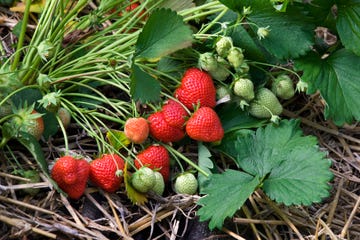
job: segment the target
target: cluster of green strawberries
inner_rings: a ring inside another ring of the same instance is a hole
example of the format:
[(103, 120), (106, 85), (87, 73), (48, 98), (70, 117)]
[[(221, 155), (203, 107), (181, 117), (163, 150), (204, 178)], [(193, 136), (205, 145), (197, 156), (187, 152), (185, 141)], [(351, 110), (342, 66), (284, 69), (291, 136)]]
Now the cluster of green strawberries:
[[(246, 110), (253, 116), (257, 118), (271, 119), (275, 123), (278, 119), (278, 115), (282, 113), (283, 109), (279, 99), (289, 99), (293, 97), (295, 93), (293, 82), (287, 74), (281, 74), (271, 80), (271, 88), (261, 87), (255, 90), (253, 82), (249, 75), (249, 66), (244, 58), (243, 50), (241, 48), (233, 46), (233, 42), (231, 37), (223, 36), (217, 40), (213, 52), (207, 52), (200, 54), (199, 61), (199, 67), (209, 73), (212, 77), (220, 82), (227, 80), (231, 73), (233, 74), (230, 88), (234, 94), (238, 97), (241, 109)], [(230, 95), (227, 86), (220, 86), (217, 91), (220, 98)]]
[[(124, 125), (124, 134), (133, 144), (150, 144), (133, 159), (135, 170), (131, 175), (130, 182), (133, 188), (142, 193), (147, 193), (151, 192), (159, 195), (163, 194), (166, 185), (170, 180), (170, 155), (165, 144), (179, 141), (186, 136), (196, 141), (209, 142), (220, 142), (224, 135), (224, 131), (220, 119), (214, 109), (216, 102), (216, 89), (210, 73), (194, 67), (186, 70), (179, 85), (174, 92), (174, 97), (166, 100), (158, 111), (152, 112), (146, 117), (135, 117), (127, 119)], [(52, 169), (52, 177), (63, 191), (67, 193), (69, 197), (76, 199), (83, 194), (88, 182), (108, 192), (114, 192), (120, 189), (124, 178), (123, 174), (125, 162), (118, 154), (105, 154), (89, 163), (83, 159), (78, 159), (68, 156), (59, 158)], [(196, 194), (198, 186), (197, 180), (192, 172), (188, 171), (177, 175), (173, 186), (175, 191), (180, 194)], [(150, 143), (154, 140), (158, 143)], [(147, 141), (150, 135), (151, 140)]]

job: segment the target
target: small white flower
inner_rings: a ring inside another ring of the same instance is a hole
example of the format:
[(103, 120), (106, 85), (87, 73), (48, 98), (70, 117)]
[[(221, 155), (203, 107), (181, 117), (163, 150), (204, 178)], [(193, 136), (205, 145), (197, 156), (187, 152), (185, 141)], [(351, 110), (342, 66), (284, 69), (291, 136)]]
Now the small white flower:
[(257, 31), (257, 34), (260, 40), (264, 38), (269, 35), (270, 31), (270, 26), (266, 26), (268, 27), (263, 28), (265, 27), (259, 27)]

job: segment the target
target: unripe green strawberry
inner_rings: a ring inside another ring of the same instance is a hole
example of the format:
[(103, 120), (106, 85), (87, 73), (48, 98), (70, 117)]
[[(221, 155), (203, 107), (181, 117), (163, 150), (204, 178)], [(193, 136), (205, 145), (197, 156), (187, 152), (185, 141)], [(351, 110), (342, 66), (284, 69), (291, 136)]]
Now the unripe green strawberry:
[(218, 67), (218, 63), (216, 57), (212, 54), (214, 53), (209, 52), (205, 52), (205, 53), (200, 54), (198, 61), (199, 68), (206, 71), (213, 71), (217, 69)]
[(240, 67), (244, 61), (244, 56), (242, 51), (243, 50), (237, 47), (232, 47), (229, 51), (227, 58), (231, 66), (232, 66), (236, 69)]
[(155, 183), (151, 190), (152, 191), (156, 194), (162, 196), (164, 192), (165, 187), (165, 183), (162, 175), (160, 172), (154, 171), (155, 179)]
[(216, 90), (217, 99), (221, 99), (227, 97), (229, 97), (230, 93), (229, 89), (225, 86), (221, 85), (222, 86), (219, 86)]
[(216, 43), (216, 51), (221, 57), (225, 57), (227, 56), (229, 51), (232, 47), (233, 46), (233, 42), (231, 38), (232, 37), (221, 37)]
[(255, 99), (250, 103), (249, 112), (252, 116), (259, 118), (272, 118), (273, 116), (281, 114), (281, 113), (283, 109), (281, 104), (273, 92), (266, 88), (263, 88), (259, 89), (255, 96)]
[(138, 170), (132, 175), (131, 182), (133, 186), (137, 191), (145, 193), (151, 190), (154, 186), (156, 182), (156, 178), (153, 170), (147, 167), (142, 167)]
[(293, 82), (288, 75), (284, 74), (282, 74), (277, 77), (272, 85), (272, 89), (271, 89), (275, 94), (278, 97), (282, 99), (288, 99), (292, 98), (295, 94), (295, 90), (293, 84)]
[(65, 129), (67, 129), (69, 127), (71, 120), (71, 114), (68, 109), (61, 107), (60, 107), (57, 112), (57, 114), (59, 117)]
[[(41, 179), (39, 174), (38, 171), (34, 170), (26, 170), (22, 172), (21, 171), (21, 175), (25, 178), (29, 179), (30, 180), (30, 183), (36, 183), (40, 181), (40, 179)], [(30, 196), (35, 196), (41, 190), (38, 188), (26, 188), (28, 189), (23, 189), (23, 192), (32, 195)], [(29, 182), (22, 181), (21, 183), (25, 184)]]
[(250, 79), (246, 78), (239, 78), (235, 80), (233, 89), (235, 95), (239, 96), (247, 101), (251, 101), (254, 97), (255, 93), (254, 92), (254, 87), (253, 83)]
[(179, 194), (185, 194), (192, 195), (196, 193), (197, 191), (198, 186), (198, 182), (194, 175), (195, 174), (190, 173), (189, 171), (178, 176), (175, 181), (174, 188), (175, 192)]
[(230, 72), (229, 67), (230, 67), (228, 62), (223, 58), (219, 56), (217, 58), (217, 67), (218, 68), (209, 70), (209, 74), (211, 75), (213, 79), (220, 81), (223, 81), (227, 79), (230, 74)]

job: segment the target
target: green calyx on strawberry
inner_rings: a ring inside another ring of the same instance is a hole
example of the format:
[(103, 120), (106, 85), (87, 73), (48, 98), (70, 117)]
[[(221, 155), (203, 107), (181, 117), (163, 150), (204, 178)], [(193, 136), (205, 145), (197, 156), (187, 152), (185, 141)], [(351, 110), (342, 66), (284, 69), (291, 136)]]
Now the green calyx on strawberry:
[(229, 51), (233, 46), (233, 42), (231, 37), (223, 36), (216, 42), (216, 44), (215, 49), (219, 56), (224, 57), (226, 57), (228, 55)]
[(60, 106), (61, 101), (60, 98), (61, 94), (59, 90), (58, 92), (51, 92), (43, 96), (42, 99), (38, 100), (38, 101), (47, 111), (55, 113), (57, 112)]
[(88, 177), (90, 172), (90, 168), (89, 164), (86, 160), (82, 159), (76, 159), (71, 156), (63, 156), (56, 161), (51, 171), (51, 176), (61, 189), (66, 193), (67, 193), (70, 198), (75, 199), (79, 199), (83, 194), (85, 190)]
[(104, 154), (104, 155), (90, 162), (90, 179), (93, 184), (99, 187), (105, 191), (111, 193), (119, 190), (123, 181), (123, 176), (119, 172), (123, 171), (125, 163), (123, 159), (119, 155), (115, 154)]
[(164, 113), (160, 111), (153, 113), (147, 118), (147, 119), (149, 123), (149, 129), (150, 135), (157, 140), (164, 142), (176, 142), (182, 139), (185, 135), (185, 133), (183, 129), (176, 127), (171, 126), (165, 119)]
[(253, 83), (250, 79), (246, 78), (237, 78), (239, 79), (235, 79), (233, 88), (234, 94), (246, 100), (246, 101), (250, 101), (255, 98), (254, 87)]
[(40, 140), (45, 128), (44, 126), (44, 122), (42, 116), (43, 115), (39, 113), (34, 109), (34, 105), (28, 107), (25, 105), (24, 107), (16, 108), (13, 109), (13, 113), (16, 115), (13, 119), (12, 122), (16, 128), (20, 131), (22, 131), (32, 135), (38, 140)]
[(216, 71), (216, 70), (218, 67), (218, 63), (216, 58), (213, 53), (209, 52), (206, 52), (199, 55), (198, 63), (199, 67), (199, 68), (205, 71)]
[(192, 195), (196, 193), (197, 191), (198, 186), (198, 182), (196, 178), (193, 173), (189, 172), (185, 172), (185, 173), (179, 175), (176, 179), (174, 185), (174, 189), (176, 193), (181, 194), (185, 194)]
[(193, 115), (188, 119), (186, 126), (186, 132), (190, 138), (198, 141), (209, 142), (217, 142), (221, 141), (224, 135), (224, 130), (222, 126), (221, 122), (216, 112), (212, 108), (208, 107), (201, 107), (195, 111)]
[(283, 109), (283, 108), (281, 104), (275, 95), (272, 91), (266, 88), (262, 88), (257, 91), (255, 95), (255, 99), (250, 103), (249, 109), (249, 113), (253, 116), (257, 118), (266, 118), (271, 119), (271, 121), (276, 123), (278, 120), (278, 115), (282, 113)]
[(156, 183), (156, 178), (153, 170), (149, 168), (144, 166), (137, 170), (131, 177), (131, 181), (132, 185), (136, 190), (140, 192), (145, 193), (149, 192), (153, 188)]
[(194, 106), (201, 105), (199, 106), (204, 106), (213, 108), (216, 104), (216, 90), (213, 81), (211, 77), (208, 73), (201, 70), (197, 68), (189, 68), (184, 74), (182, 78), (180, 86), (175, 90), (175, 97), (190, 110), (194, 110)]
[(294, 87), (293, 82), (289, 76), (285, 74), (281, 74), (283, 75), (279, 75), (274, 81), (271, 89), (275, 94), (278, 97), (282, 99), (288, 99), (292, 98), (295, 94), (295, 90)]
[(135, 161), (134, 160), (135, 166), (138, 170), (139, 169), (143, 166), (145, 166), (155, 170), (157, 170), (162, 174), (164, 181), (168, 181), (169, 180), (170, 172), (170, 159), (169, 154), (167, 150), (164, 146), (158, 145), (151, 145), (137, 155)]

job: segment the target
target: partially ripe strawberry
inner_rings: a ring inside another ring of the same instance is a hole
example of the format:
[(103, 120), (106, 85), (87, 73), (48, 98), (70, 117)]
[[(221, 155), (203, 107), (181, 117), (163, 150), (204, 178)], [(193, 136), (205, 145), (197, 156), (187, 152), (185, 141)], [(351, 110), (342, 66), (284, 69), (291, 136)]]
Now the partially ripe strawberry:
[(150, 134), (156, 139), (163, 142), (176, 142), (182, 139), (185, 135), (185, 133), (183, 129), (175, 127), (169, 125), (165, 119), (163, 112), (155, 112), (148, 117), (149, 126)]
[(153, 170), (147, 167), (142, 167), (134, 173), (131, 178), (131, 182), (133, 186), (137, 191), (145, 193), (149, 191), (153, 188), (156, 183), (156, 178)]
[(183, 128), (187, 119), (189, 115), (188, 113), (181, 104), (176, 101), (169, 99), (163, 106), (161, 111), (162, 111), (165, 120), (170, 126), (178, 128)]
[(175, 192), (179, 194), (185, 194), (192, 195), (196, 193), (197, 191), (198, 186), (198, 182), (194, 175), (195, 174), (190, 173), (189, 171), (178, 176), (175, 181), (174, 188)]
[(186, 125), (186, 132), (189, 136), (191, 138), (198, 141), (209, 142), (215, 142), (219, 141), (223, 138), (224, 134), (224, 130), (222, 126), (221, 122), (216, 112), (212, 108), (206, 107), (201, 107), (191, 116)]
[(55, 163), (53, 167), (51, 172), (51, 176), (61, 189), (66, 193), (67, 193), (70, 198), (75, 199), (79, 199), (83, 194), (85, 190), (90, 170), (89, 164), (86, 160), (82, 159), (76, 159), (70, 156), (65, 156), (58, 159)]
[(141, 117), (137, 117), (139, 118), (130, 118), (126, 120), (124, 127), (124, 132), (126, 136), (130, 141), (134, 143), (139, 144), (143, 143), (148, 138), (149, 132), (149, 125), (146, 119)]
[(44, 122), (42, 116), (43, 115), (39, 113), (31, 107), (29, 108), (24, 108), (14, 109), (14, 113), (18, 115), (19, 117), (14, 118), (14, 120), (15, 126), (19, 127), (20, 131), (22, 131), (32, 135), (39, 141), (44, 131)]
[(208, 73), (201, 70), (197, 68), (189, 68), (185, 73), (183, 77), (180, 85), (175, 91), (175, 97), (186, 106), (189, 110), (193, 110), (196, 105), (200, 104), (200, 106), (205, 106), (213, 108), (216, 104), (216, 90), (213, 81), (211, 77)]
[(158, 145), (151, 145), (136, 156), (135, 163), (135, 167), (139, 169), (143, 166), (149, 167), (149, 168), (158, 170), (162, 175), (165, 181), (169, 181), (170, 171), (170, 159), (169, 154), (167, 150), (164, 146)]
[(106, 191), (111, 193), (117, 191), (120, 187), (123, 180), (123, 176), (121, 174), (124, 168), (124, 161), (119, 155), (115, 154), (104, 154), (103, 156), (94, 160), (90, 164), (90, 179), (93, 184), (101, 188)]

